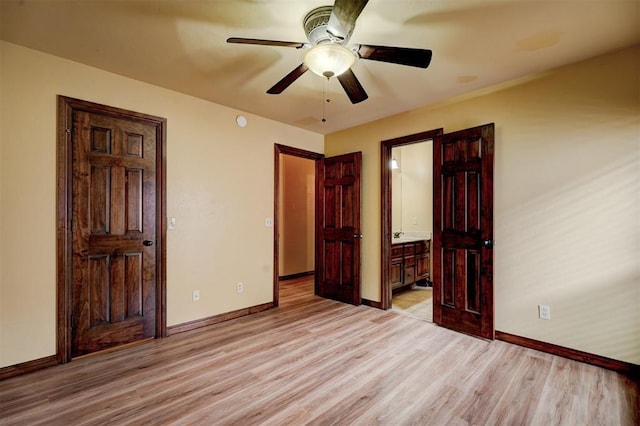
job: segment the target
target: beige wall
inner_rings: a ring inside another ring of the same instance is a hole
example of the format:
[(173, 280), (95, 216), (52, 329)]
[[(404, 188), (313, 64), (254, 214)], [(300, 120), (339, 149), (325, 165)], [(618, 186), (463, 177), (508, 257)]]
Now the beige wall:
[[(363, 298), (380, 300), (380, 141), (440, 127), (448, 132), (492, 122), (496, 124), (494, 228), (496, 241), (494, 271), (495, 329), (640, 365), (640, 89), (638, 75), (640, 67), (640, 46), (562, 68), (499, 91), (452, 101), (433, 107), (420, 109), (326, 136), (324, 153), (328, 156), (356, 150), (363, 151), (363, 230), (366, 240), (362, 255)], [(552, 320), (546, 321), (537, 318), (537, 304), (551, 305)]]
[[(247, 128), (237, 128), (234, 119), (238, 111), (11, 44), (3, 41), (0, 45), (0, 112), (0, 236), (0, 367), (55, 354), (56, 298), (55, 233), (56, 95), (60, 94), (167, 118), (167, 214), (177, 219), (177, 229), (167, 232), (167, 305), (168, 326), (272, 301), (273, 228), (265, 228), (264, 219), (273, 216), (273, 144), (278, 143), (323, 152), (323, 136), (248, 114)], [(200, 290), (201, 301), (192, 303), (190, 295), (194, 289)], [(244, 293), (236, 294), (235, 283), (244, 282)]]
[(294, 156), (280, 154), (281, 182), (279, 261), (279, 275), (283, 276), (307, 272), (314, 270), (314, 222), (315, 214), (314, 210), (315, 202), (315, 161)]

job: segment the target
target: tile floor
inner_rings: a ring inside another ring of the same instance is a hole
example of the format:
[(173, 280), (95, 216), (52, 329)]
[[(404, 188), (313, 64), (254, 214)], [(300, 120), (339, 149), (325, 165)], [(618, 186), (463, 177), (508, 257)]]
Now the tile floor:
[[(420, 287), (416, 287), (394, 296), (392, 300), (392, 310), (396, 311), (400, 313), (415, 317), (419, 319), (431, 322), (433, 321), (433, 306), (431, 294), (432, 292), (432, 288)], [(397, 303), (395, 305), (393, 301), (401, 297), (411, 297), (410, 292), (429, 292), (429, 297), (425, 300), (403, 309), (399, 307)]]

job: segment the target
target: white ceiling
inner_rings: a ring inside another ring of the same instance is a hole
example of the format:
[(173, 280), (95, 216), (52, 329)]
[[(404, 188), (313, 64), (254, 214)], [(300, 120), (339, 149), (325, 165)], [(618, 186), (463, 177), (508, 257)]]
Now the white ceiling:
[[(351, 43), (358, 43), (431, 49), (434, 57), (428, 69), (423, 69), (365, 60), (358, 60), (352, 69), (369, 95), (368, 100), (353, 106), (334, 77), (326, 84), (324, 79), (308, 72), (279, 95), (266, 95), (266, 90), (301, 63), (303, 51), (284, 47), (226, 44), (228, 36), (306, 42), (301, 20), (314, 7), (331, 4), (328, 0), (0, 0), (0, 34), (2, 39), (122, 75), (323, 134), (329, 133), (567, 64), (640, 43), (640, 0), (371, 0), (358, 19)], [(330, 103), (322, 102), (325, 85)], [(322, 123), (323, 107), (327, 121)]]

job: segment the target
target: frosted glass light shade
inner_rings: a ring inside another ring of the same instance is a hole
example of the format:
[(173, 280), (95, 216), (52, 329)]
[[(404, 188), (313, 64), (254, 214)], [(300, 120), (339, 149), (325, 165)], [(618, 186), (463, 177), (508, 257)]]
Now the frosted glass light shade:
[(328, 78), (342, 74), (352, 66), (356, 59), (355, 53), (341, 45), (328, 43), (316, 46), (307, 51), (304, 57), (304, 64), (315, 74)]

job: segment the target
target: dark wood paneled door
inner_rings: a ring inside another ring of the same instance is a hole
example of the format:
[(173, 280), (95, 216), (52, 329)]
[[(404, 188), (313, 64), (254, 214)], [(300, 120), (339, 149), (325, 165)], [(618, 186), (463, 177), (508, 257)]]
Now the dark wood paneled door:
[(443, 135), (434, 138), (434, 224), (433, 247), (434, 322), (448, 328), (489, 339), (494, 339), (493, 268), (493, 173), (494, 151), (494, 124), (486, 125)]
[(71, 356), (78, 356), (155, 336), (156, 287), (156, 129), (153, 125), (77, 110), (73, 115), (72, 190), (72, 296), (73, 303), (71, 343)]
[(316, 217), (317, 228), (316, 233), (316, 292), (319, 296), (357, 305), (361, 304), (360, 255), (362, 234), (360, 221), (361, 201), (361, 168), (362, 156), (361, 151), (328, 158), (318, 161)]

